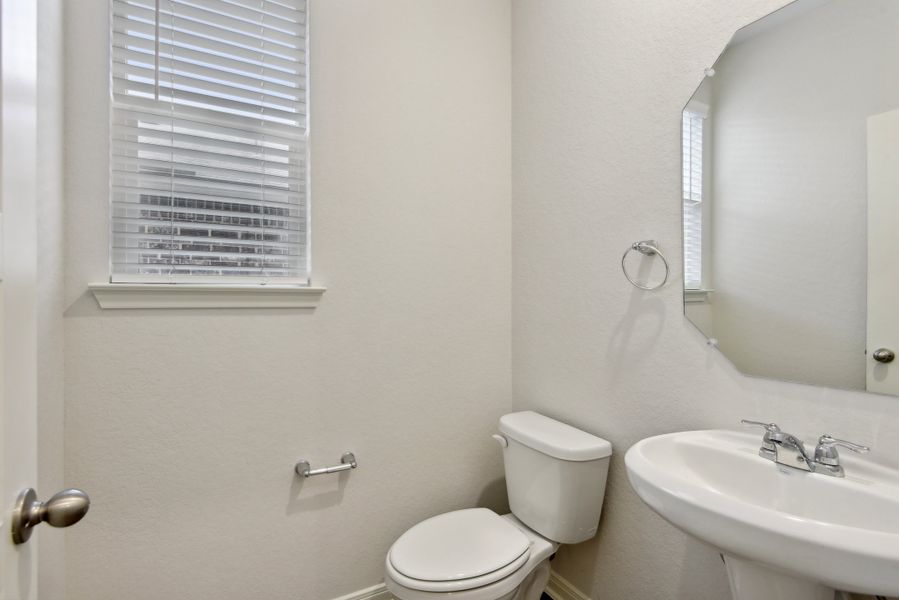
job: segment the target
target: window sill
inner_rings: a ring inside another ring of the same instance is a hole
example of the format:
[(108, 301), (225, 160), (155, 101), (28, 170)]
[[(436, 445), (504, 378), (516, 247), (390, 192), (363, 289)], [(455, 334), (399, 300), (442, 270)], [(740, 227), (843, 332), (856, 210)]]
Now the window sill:
[(695, 303), (708, 302), (709, 296), (714, 290), (708, 289), (684, 289), (684, 302), (689, 303)]
[(186, 284), (136, 284), (94, 283), (87, 286), (102, 309), (175, 309), (246, 308), (315, 309), (326, 289), (321, 287), (307, 287), (283, 285)]

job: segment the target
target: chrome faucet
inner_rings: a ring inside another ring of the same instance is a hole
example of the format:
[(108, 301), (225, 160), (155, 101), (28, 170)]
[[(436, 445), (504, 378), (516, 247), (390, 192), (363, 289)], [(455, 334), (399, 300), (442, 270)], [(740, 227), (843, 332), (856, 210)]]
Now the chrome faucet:
[(765, 431), (759, 452), (760, 456), (778, 464), (810, 472), (839, 477), (845, 477), (845, 472), (840, 462), (837, 446), (841, 446), (859, 453), (865, 453), (869, 451), (869, 447), (842, 440), (836, 439), (827, 434), (821, 436), (815, 449), (814, 454), (810, 456), (805, 447), (804, 442), (794, 435), (782, 431), (779, 426), (774, 423), (767, 423), (743, 419), (742, 424), (762, 427)]

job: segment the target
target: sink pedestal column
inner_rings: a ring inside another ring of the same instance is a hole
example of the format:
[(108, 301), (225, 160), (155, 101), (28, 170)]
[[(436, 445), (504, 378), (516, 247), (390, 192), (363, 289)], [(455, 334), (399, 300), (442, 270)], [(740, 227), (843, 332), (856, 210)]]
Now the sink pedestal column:
[(835, 590), (816, 582), (791, 576), (747, 560), (726, 555), (724, 557), (731, 589), (734, 600), (835, 600)]

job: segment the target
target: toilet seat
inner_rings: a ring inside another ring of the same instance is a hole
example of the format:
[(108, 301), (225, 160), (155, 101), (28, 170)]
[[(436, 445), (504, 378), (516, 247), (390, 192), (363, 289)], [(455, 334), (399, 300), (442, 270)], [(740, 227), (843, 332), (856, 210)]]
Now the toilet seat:
[(430, 592), (449, 592), (467, 590), (492, 584), (513, 574), (529, 560), (531, 542), (522, 531), (508, 520), (487, 509), (477, 508), (449, 512), (426, 520), (411, 528), (395, 542), (387, 556), (386, 566), (389, 576), (399, 584), (411, 589)]
[[(559, 547), (558, 543), (549, 540), (527, 527), (510, 513), (499, 517), (521, 531), (528, 540), (529, 546), (528, 557), (525, 563), (505, 577), (492, 583), (469, 589), (443, 592), (437, 591), (424, 591), (397, 581), (397, 572), (390, 563), (389, 554), (386, 558), (385, 582), (390, 593), (398, 600), (467, 600), (508, 600), (513, 597), (520, 585), (534, 573), (545, 566), (549, 558)], [(417, 585), (421, 582), (409, 582)]]

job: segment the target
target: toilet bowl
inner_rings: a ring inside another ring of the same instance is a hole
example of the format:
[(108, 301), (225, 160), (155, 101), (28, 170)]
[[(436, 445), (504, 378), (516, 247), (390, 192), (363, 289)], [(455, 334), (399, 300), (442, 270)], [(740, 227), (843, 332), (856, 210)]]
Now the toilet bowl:
[(539, 600), (549, 578), (549, 559), (562, 543), (577, 543), (595, 536), (603, 500), (611, 448), (607, 441), (534, 412), (526, 411), (503, 416), (500, 420), (500, 435), (495, 436), (502, 446), (511, 514), (501, 516), (486, 508), (463, 509), (434, 516), (410, 528), (391, 545), (385, 562), (385, 584), (397, 600)]

